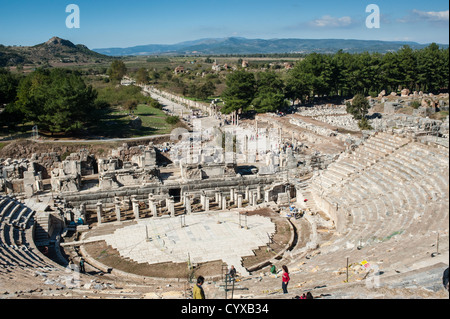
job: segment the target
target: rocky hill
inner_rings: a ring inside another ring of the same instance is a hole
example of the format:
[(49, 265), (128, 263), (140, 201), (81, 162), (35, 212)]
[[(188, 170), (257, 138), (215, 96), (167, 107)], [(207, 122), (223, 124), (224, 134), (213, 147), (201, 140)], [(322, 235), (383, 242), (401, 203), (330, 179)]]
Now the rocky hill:
[(26, 47), (6, 46), (0, 45), (0, 67), (29, 64), (37, 66), (43, 65), (60, 66), (70, 64), (100, 63), (111, 59), (111, 58), (102, 54), (92, 51), (84, 45), (80, 44), (76, 45), (69, 41), (56, 37), (54, 37), (46, 42), (33, 46)]

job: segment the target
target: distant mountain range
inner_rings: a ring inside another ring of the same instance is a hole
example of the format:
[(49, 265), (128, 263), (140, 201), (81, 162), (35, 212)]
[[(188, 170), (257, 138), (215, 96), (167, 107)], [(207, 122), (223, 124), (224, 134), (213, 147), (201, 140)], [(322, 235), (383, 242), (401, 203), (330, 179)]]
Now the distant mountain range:
[(90, 50), (84, 45), (80, 44), (76, 45), (69, 41), (56, 37), (54, 37), (46, 42), (33, 46), (6, 46), (0, 45), (0, 67), (9, 66), (15, 66), (21, 64), (45, 65), (47, 63), (54, 66), (60, 66), (68, 64), (77, 64), (101, 62), (111, 60), (112, 58)]
[[(77, 65), (112, 61), (113, 57), (126, 56), (177, 55), (224, 55), (229, 54), (233, 55), (287, 53), (334, 53), (340, 50), (351, 53), (368, 52), (377, 52), (384, 53), (397, 50), (406, 44), (415, 49), (421, 49), (429, 45), (412, 42), (396, 42), (369, 40), (323, 39), (272, 39), (268, 40), (258, 39), (248, 39), (239, 37), (221, 38), (211, 38), (182, 42), (177, 44), (167, 45), (154, 44), (123, 48), (90, 49), (81, 43), (76, 45), (69, 41), (54, 36), (46, 42), (33, 46), (4, 46), (0, 44), (0, 67), (23, 65), (32, 65), (39, 66), (47, 64), (53, 66), (63, 66), (72, 64)], [(439, 45), (445, 49), (449, 45)]]
[[(408, 44), (412, 49), (421, 49), (428, 45), (414, 42), (401, 42), (370, 40), (334, 39), (271, 39), (267, 40), (261, 39), (250, 39), (239, 37), (230, 37), (228, 38), (209, 38), (169, 45), (157, 44), (143, 45), (125, 48), (115, 48), (93, 49), (95, 52), (110, 56), (127, 56), (150, 55), (204, 55), (243, 54), (260, 54), (283, 53), (310, 53), (314, 52), (323, 53), (333, 53), (341, 50), (352, 53), (369, 52), (376, 52), (385, 53), (391, 51), (395, 51)], [(441, 47), (448, 47), (448, 45), (441, 45)]]

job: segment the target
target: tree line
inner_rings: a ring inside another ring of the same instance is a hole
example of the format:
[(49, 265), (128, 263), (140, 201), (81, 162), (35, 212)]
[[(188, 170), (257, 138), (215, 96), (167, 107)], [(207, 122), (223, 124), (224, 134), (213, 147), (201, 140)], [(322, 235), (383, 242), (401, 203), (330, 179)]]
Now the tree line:
[(96, 111), (107, 106), (97, 99), (97, 91), (85, 83), (79, 72), (62, 69), (38, 69), (26, 76), (15, 75), (5, 70), (0, 70), (0, 105), (6, 105), (0, 117), (0, 124), (13, 128), (18, 124), (22, 124), (30, 122), (39, 126), (39, 129), (53, 133), (76, 131), (83, 128), (84, 124), (96, 120)]
[[(264, 112), (272, 112), (285, 109), (291, 100), (312, 101), (316, 97), (353, 97), (358, 94), (377, 96), (380, 91), (385, 90), (388, 94), (392, 91), (397, 92), (403, 88), (435, 93), (442, 89), (448, 89), (449, 74), (449, 48), (444, 49), (433, 43), (424, 49), (414, 50), (407, 46), (397, 51), (385, 54), (373, 53), (347, 53), (340, 51), (334, 54), (309, 53), (286, 73), (278, 73), (271, 71), (254, 71), (242, 70), (229, 73), (226, 79), (226, 87), (221, 96), (225, 104), (221, 111), (226, 114), (239, 110), (244, 113), (249, 111)], [(98, 98), (98, 92), (91, 86), (86, 84), (80, 72), (63, 69), (39, 69), (25, 76), (17, 75), (0, 68), (0, 106), (3, 110), (0, 115), (0, 125), (12, 128), (18, 124), (30, 123), (37, 124), (40, 129), (53, 133), (76, 131), (87, 124), (97, 121), (103, 110), (110, 106), (104, 99)], [(213, 93), (215, 88), (212, 79), (207, 78), (206, 83), (187, 86), (186, 91), (187, 95), (204, 98)], [(119, 81), (128, 71), (122, 60), (114, 60), (107, 72), (111, 81)], [(144, 69), (137, 72), (138, 83), (148, 81), (148, 72)]]
[(127, 87), (123, 86), (116, 87), (117, 82), (126, 74), (127, 70), (123, 62), (115, 60), (107, 71), (111, 85), (97, 90), (87, 84), (81, 72), (62, 68), (48, 69), (40, 68), (27, 75), (14, 74), (5, 69), (0, 69), (0, 125), (0, 129), (5, 126), (14, 131), (19, 124), (27, 124), (38, 125), (40, 131), (52, 133), (64, 133), (80, 132), (90, 126), (96, 126), (101, 118), (109, 112), (111, 106), (120, 106), (132, 113), (139, 103), (144, 103), (156, 108), (162, 109), (161, 105), (150, 97), (143, 96), (139, 87), (131, 86)]
[(298, 99), (302, 101), (311, 101), (316, 97), (352, 97), (358, 94), (375, 97), (384, 89), (387, 93), (396, 92), (406, 87), (411, 91), (437, 92), (443, 89), (448, 90), (449, 80), (449, 48), (441, 48), (434, 43), (420, 50), (413, 50), (407, 45), (397, 51), (384, 54), (376, 53), (347, 53), (342, 51), (332, 54), (324, 54), (314, 53), (306, 55), (304, 59), (297, 62), (294, 67), (284, 76), (270, 71), (257, 73), (239, 71), (228, 75), (226, 82), (227, 87), (222, 95), (225, 105), (221, 112), (226, 114), (238, 110), (245, 112), (252, 110), (259, 112), (272, 112), (286, 107), (286, 100), (294, 101)]

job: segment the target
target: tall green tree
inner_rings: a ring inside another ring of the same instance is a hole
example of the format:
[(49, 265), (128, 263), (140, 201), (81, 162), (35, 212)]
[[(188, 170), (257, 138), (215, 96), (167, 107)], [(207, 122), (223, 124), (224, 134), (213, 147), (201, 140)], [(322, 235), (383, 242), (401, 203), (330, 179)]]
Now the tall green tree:
[(399, 75), (402, 75), (398, 80), (400, 84), (403, 88), (407, 88), (413, 91), (417, 89), (416, 85), (417, 81), (417, 72), (418, 74), (417, 65), (418, 67), (417, 60), (417, 54), (412, 50), (410, 46), (406, 45), (397, 51), (399, 67)]
[[(436, 43), (429, 44), (429, 46), (418, 52), (417, 60), (418, 76), (418, 82), (420, 89), (427, 92), (434, 91), (442, 87), (448, 86), (448, 77), (444, 78), (448, 73), (448, 50), (441, 50)], [(446, 52), (447, 58), (444, 57), (443, 52)], [(447, 60), (447, 69), (445, 72), (446, 62)]]
[(10, 103), (14, 101), (17, 93), (17, 89), (19, 82), (19, 77), (14, 75), (8, 70), (0, 68), (0, 106), (4, 104), (6, 104)]
[(205, 100), (209, 97), (215, 94), (216, 86), (211, 81), (207, 81), (199, 86), (197, 89), (196, 94), (196, 98), (203, 100)]
[(97, 92), (89, 85), (87, 86), (79, 73), (61, 69), (52, 69), (51, 71), (45, 70), (38, 70), (29, 75), (21, 81), (17, 94), (16, 107), (24, 115), (26, 120), (32, 121), (42, 129), (54, 133), (65, 133), (82, 128), (85, 123), (94, 120), (92, 116), (98, 105), (96, 104)]
[(238, 110), (247, 111), (249, 108), (255, 96), (256, 90), (256, 82), (253, 72), (239, 71), (228, 74), (226, 81), (226, 88), (222, 94), (222, 98), (225, 103), (225, 107), (222, 107), (221, 112), (225, 114), (228, 114)]
[(332, 80), (331, 76), (333, 72), (331, 67), (330, 60), (330, 56), (316, 53), (312, 53), (302, 60), (297, 63), (292, 71), (292, 74), (302, 81), (309, 90), (310, 91), (308, 95), (310, 97), (314, 97), (315, 95), (322, 96), (330, 93), (330, 84)]
[(272, 112), (283, 109), (286, 105), (286, 100), (284, 92), (284, 84), (280, 77), (276, 73), (272, 72), (263, 72), (257, 74), (256, 88), (257, 86), (255, 97), (252, 103), (256, 112), (261, 113)]
[(136, 74), (136, 83), (139, 84), (144, 84), (142, 85), (148, 84), (149, 80), (150, 80), (149, 73), (146, 69), (142, 67), (143, 68), (139, 68)]
[(347, 105), (347, 112), (353, 115), (355, 119), (360, 120), (364, 118), (368, 114), (368, 110), (370, 106), (368, 101), (365, 96), (361, 94), (356, 94), (358, 95), (355, 95), (351, 103), (347, 101), (346, 107)]
[(111, 65), (107, 72), (111, 80), (116, 81), (120, 81), (127, 72), (127, 68), (125, 64), (122, 60), (114, 60), (111, 64)]
[(307, 84), (301, 79), (291, 74), (289, 74), (287, 79), (286, 81), (285, 90), (285, 94), (286, 98), (291, 100), (293, 104), (298, 99), (304, 101), (305, 97), (309, 95), (309, 90)]

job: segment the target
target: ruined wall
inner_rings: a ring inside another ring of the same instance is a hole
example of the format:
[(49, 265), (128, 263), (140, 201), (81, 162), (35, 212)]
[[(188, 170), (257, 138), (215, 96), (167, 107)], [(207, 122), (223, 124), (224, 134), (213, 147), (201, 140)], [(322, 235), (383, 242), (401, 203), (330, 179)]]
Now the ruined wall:
[(243, 190), (247, 187), (255, 189), (259, 186), (264, 187), (278, 181), (279, 176), (245, 176), (241, 177), (236, 177), (228, 179), (214, 179), (191, 182), (173, 182), (164, 184), (156, 183), (131, 187), (124, 187), (112, 190), (101, 190), (94, 192), (77, 192), (60, 194), (59, 196), (75, 207), (85, 202), (87, 209), (95, 209), (95, 205), (99, 200), (105, 203), (114, 204), (114, 197), (130, 197), (135, 194), (138, 200), (145, 201), (148, 199), (148, 194), (153, 194), (157, 195), (164, 194), (168, 194), (171, 189), (179, 189), (181, 194), (188, 192), (213, 191), (219, 190), (227, 192), (232, 187), (237, 187)]

